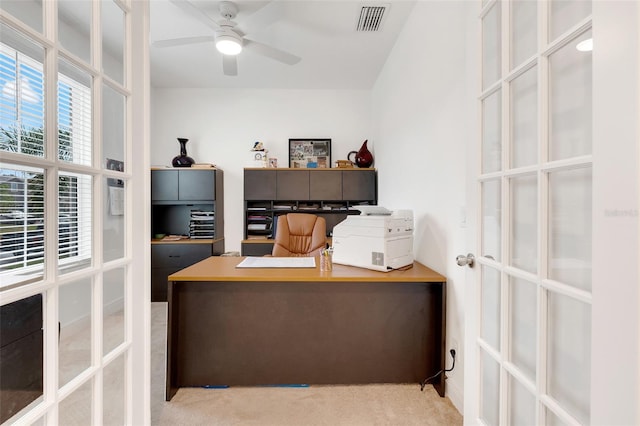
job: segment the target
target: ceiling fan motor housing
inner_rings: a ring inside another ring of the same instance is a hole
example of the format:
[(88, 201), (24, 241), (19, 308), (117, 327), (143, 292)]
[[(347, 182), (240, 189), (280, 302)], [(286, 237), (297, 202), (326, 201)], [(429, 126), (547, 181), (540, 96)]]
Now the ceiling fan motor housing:
[(238, 8), (236, 4), (230, 1), (221, 1), (219, 5), (219, 9), (221, 16), (228, 20), (234, 19), (236, 16), (238, 12)]

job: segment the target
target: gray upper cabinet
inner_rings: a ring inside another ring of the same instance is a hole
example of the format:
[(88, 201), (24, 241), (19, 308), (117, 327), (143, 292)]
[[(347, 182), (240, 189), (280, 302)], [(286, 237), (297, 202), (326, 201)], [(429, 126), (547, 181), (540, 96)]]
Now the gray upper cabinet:
[(178, 170), (151, 170), (151, 197), (152, 201), (163, 201), (178, 200)]
[(339, 170), (323, 171), (319, 173), (310, 173), (309, 187), (310, 189), (310, 200), (339, 201), (343, 199), (343, 192), (342, 188), (343, 184), (343, 172)]
[(244, 194), (245, 200), (271, 200), (276, 199), (276, 170), (252, 169), (245, 169), (244, 174)]
[(212, 201), (216, 199), (216, 191), (222, 182), (216, 182), (216, 170), (152, 170), (151, 187), (151, 201)]
[(376, 172), (372, 168), (371, 170), (356, 170), (343, 171), (342, 178), (342, 198), (345, 200), (359, 201), (372, 200), (377, 200), (377, 191)]
[(328, 233), (349, 214), (357, 214), (351, 207), (364, 204), (375, 205), (377, 201), (377, 175), (375, 169), (270, 169), (246, 168), (244, 172), (244, 199), (245, 239), (242, 243), (242, 255), (260, 255), (270, 253), (274, 231), (273, 225), (279, 215), (290, 212), (301, 211), (318, 215), (326, 219)]
[(178, 185), (179, 189), (179, 200), (216, 200), (216, 191), (215, 172), (208, 170), (180, 170), (179, 173)]
[(297, 170), (279, 170), (277, 173), (277, 179), (276, 192), (277, 190), (276, 200), (310, 200), (309, 179), (309, 171)]

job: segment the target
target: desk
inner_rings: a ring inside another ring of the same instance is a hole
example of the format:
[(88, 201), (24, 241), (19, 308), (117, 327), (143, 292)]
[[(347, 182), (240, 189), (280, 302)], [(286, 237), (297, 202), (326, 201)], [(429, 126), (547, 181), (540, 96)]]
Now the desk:
[[(243, 257), (211, 257), (168, 276), (168, 313), (166, 399), (170, 400), (180, 387), (195, 386), (310, 384), (417, 383), (445, 368), (445, 310), (446, 298), (445, 277), (417, 262), (407, 271), (381, 272), (334, 264), (332, 272), (321, 272), (316, 258), (316, 268), (248, 269), (235, 268)], [(444, 373), (433, 384), (440, 395), (444, 396)]]

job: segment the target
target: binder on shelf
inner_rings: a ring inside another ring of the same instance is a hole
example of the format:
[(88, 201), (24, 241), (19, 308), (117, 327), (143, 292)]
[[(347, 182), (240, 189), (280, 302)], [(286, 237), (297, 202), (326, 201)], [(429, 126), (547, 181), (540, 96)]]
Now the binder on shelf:
[(215, 234), (215, 223), (214, 225), (215, 213), (212, 211), (205, 211), (196, 209), (192, 209), (190, 213), (189, 233), (189, 237), (193, 239), (213, 239)]
[(275, 205), (273, 206), (274, 210), (294, 210), (295, 208), (295, 206), (291, 205)]

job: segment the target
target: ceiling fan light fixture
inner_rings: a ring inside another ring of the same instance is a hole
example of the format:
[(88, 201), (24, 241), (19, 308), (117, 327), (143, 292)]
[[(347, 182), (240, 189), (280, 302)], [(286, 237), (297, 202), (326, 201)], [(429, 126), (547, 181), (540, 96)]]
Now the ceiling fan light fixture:
[(215, 44), (218, 51), (223, 54), (228, 55), (238, 55), (242, 50), (242, 40), (235, 32), (231, 31), (220, 31), (216, 36)]

